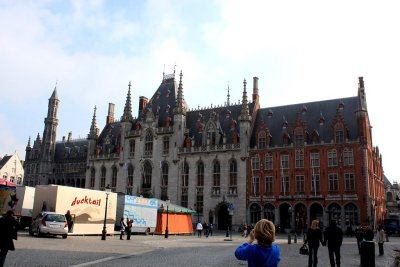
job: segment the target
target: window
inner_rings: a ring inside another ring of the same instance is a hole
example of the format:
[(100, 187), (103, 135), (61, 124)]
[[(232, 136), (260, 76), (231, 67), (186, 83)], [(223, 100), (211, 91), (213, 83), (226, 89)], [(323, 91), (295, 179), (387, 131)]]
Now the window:
[(130, 157), (133, 157), (135, 153), (135, 140), (130, 140), (129, 145), (129, 153)]
[(189, 167), (186, 161), (183, 163), (182, 180), (182, 187), (188, 187), (189, 179)]
[(162, 165), (162, 173), (161, 186), (165, 187), (168, 186), (168, 177), (169, 167), (167, 163), (165, 161)]
[(113, 190), (114, 192), (116, 187), (117, 181), (117, 169), (114, 165), (112, 169), (112, 174), (111, 187)]
[(303, 147), (304, 145), (304, 136), (302, 131), (300, 130), (296, 130), (295, 135), (295, 143), (296, 147)]
[(100, 188), (102, 191), (105, 187), (106, 179), (106, 168), (103, 166), (101, 170)]
[(289, 169), (289, 155), (281, 155), (281, 169)]
[(329, 174), (328, 175), (328, 180), (329, 186), (328, 190), (331, 192), (337, 192), (339, 191), (338, 180), (338, 175), (335, 173), (331, 173)]
[(230, 166), (229, 177), (230, 177), (229, 181), (229, 185), (232, 186), (237, 186), (237, 164), (235, 160), (231, 160), (230, 162)]
[(134, 169), (132, 165), (130, 163), (128, 167), (127, 185), (127, 193), (128, 195), (132, 195), (133, 191), (133, 181)]
[(310, 155), (310, 161), (311, 167), (319, 167), (320, 165), (319, 153), (317, 152), (311, 152)]
[(202, 193), (198, 193), (196, 196), (196, 210), (199, 214), (203, 214), (203, 207), (204, 197)]
[(145, 138), (145, 148), (144, 155), (147, 156), (152, 156), (153, 146), (153, 136), (151, 131), (147, 131)]
[(332, 151), (328, 151), (328, 166), (337, 166), (337, 155), (336, 150), (330, 150)]
[(296, 175), (296, 193), (299, 194), (304, 194), (305, 190), (305, 179), (303, 175)]
[(346, 205), (344, 209), (345, 217), (345, 222), (346, 226), (358, 225), (359, 223), (358, 210), (356, 206), (354, 204), (350, 203), (351, 204)]
[(197, 186), (199, 187), (203, 187), (204, 185), (204, 166), (203, 162), (200, 161), (197, 166)]
[(256, 204), (252, 204), (250, 207), (250, 223), (255, 224), (261, 219), (261, 208), (260, 206)]
[(289, 177), (287, 176), (282, 176), (281, 179), (281, 194), (286, 195), (290, 194), (289, 193)]
[(311, 182), (312, 182), (311, 186), (311, 190), (314, 194), (315, 193), (320, 191), (320, 178), (319, 174), (312, 174), (312, 177)]
[(169, 136), (164, 136), (163, 139), (163, 155), (168, 155), (169, 153), (169, 149), (170, 143)]
[(267, 155), (266, 153), (265, 160), (265, 169), (268, 170), (272, 170), (273, 168), (273, 158), (271, 154), (269, 152)]
[(95, 184), (95, 169), (93, 168), (91, 169), (90, 182), (90, 188), (94, 188)]
[(259, 170), (260, 168), (260, 160), (258, 155), (254, 156), (256, 157), (252, 157), (251, 164), (252, 162), (252, 170)]
[(188, 193), (187, 188), (182, 188), (181, 197), (181, 206), (186, 207), (188, 207)]
[(219, 161), (215, 161), (214, 165), (213, 178), (213, 186), (218, 187), (220, 186), (220, 165)]
[(354, 174), (350, 173), (345, 173), (345, 191), (355, 191), (355, 185)]
[(345, 166), (352, 165), (354, 164), (353, 155), (353, 150), (351, 149), (345, 149), (343, 152), (344, 167)]
[(296, 163), (295, 161), (295, 167), (298, 168), (304, 168), (304, 154), (303, 150), (296, 150), (295, 159)]
[(268, 194), (268, 195), (273, 193), (273, 185), (272, 180), (273, 182), (273, 177), (271, 176), (266, 176), (265, 179), (265, 193)]
[(344, 143), (344, 127), (342, 123), (337, 123), (339, 124), (336, 124), (334, 129), (335, 135), (335, 143), (340, 144)]
[(145, 161), (144, 164), (144, 169), (143, 167), (144, 172), (143, 175), (143, 179), (142, 188), (147, 189), (151, 189), (152, 167), (149, 161)]
[(260, 190), (259, 183), (259, 177), (255, 176), (256, 177), (252, 177), (252, 195), (254, 196), (258, 196), (259, 194), (259, 188)]
[(258, 148), (260, 149), (264, 149), (266, 146), (266, 136), (265, 132), (260, 132), (258, 138)]

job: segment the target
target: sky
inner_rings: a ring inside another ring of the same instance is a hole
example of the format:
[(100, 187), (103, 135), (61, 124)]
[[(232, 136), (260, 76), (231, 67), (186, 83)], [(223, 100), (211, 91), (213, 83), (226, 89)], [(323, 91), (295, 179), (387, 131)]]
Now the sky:
[(398, 120), (397, 100), (400, 54), (399, 15), (400, 1), (319, 1), (304, 1), (168, 0), (129, 1), (115, 0), (36, 0), (28, 1), (0, 0), (0, 156), (16, 152), (23, 159), (29, 137), (34, 140), (39, 132), (42, 137), (49, 98), (56, 86), (60, 103), (58, 115), (57, 141), (72, 131), (72, 138), (85, 138), (89, 132), (94, 108), (97, 107), (97, 127), (104, 128), (109, 102), (114, 103), (116, 119), (122, 115), (128, 89), (128, 82), (132, 82), (132, 111), (137, 116), (139, 96), (151, 97), (161, 83), (163, 73), (183, 72), (184, 96), (189, 108), (223, 105), (227, 100), (227, 89), (229, 85), (232, 104), (241, 99), (244, 79), (248, 80), (248, 90), (252, 85), (253, 76), (259, 77), (260, 98), (261, 108), (348, 97), (357, 95), (358, 77), (364, 76), (367, 101), (374, 146), (378, 147), (382, 157), (385, 175), (392, 182), (398, 180), (396, 134), (400, 132)]

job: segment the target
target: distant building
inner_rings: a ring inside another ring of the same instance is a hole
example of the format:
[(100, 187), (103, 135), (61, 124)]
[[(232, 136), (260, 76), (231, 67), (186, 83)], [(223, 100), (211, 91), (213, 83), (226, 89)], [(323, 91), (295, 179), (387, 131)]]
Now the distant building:
[(386, 217), (388, 217), (391, 215), (400, 215), (400, 189), (399, 185), (397, 181), (394, 181), (391, 185), (390, 181), (385, 178), (385, 183), (386, 203)]
[(178, 81), (174, 74), (163, 75), (161, 83), (150, 99), (140, 95), (137, 116), (132, 115), (131, 83), (129, 83), (124, 110), (120, 120), (116, 120), (114, 103), (109, 104), (105, 126), (101, 131), (97, 128), (96, 107), (93, 116), (87, 140), (73, 140), (69, 137), (56, 143), (57, 112), (59, 100), (55, 89), (50, 99), (42, 140), (39, 133), (32, 147), (29, 140), (26, 150), (26, 184), (31, 186), (51, 183), (102, 190), (108, 185), (115, 192), (159, 198), (197, 211), (193, 219), (215, 224), (217, 229), (226, 229), (231, 224), (253, 223), (262, 218), (269, 218), (282, 227), (291, 229), (303, 227), (313, 219), (320, 219), (324, 224), (330, 219), (337, 219), (342, 226), (363, 223), (379, 223), (383, 218), (385, 200), (383, 181), (382, 159), (377, 147), (373, 147), (363, 80), (359, 78), (359, 91), (355, 97), (260, 109), (258, 79), (254, 76), (251, 100), (247, 98), (247, 83), (244, 79), (240, 103), (231, 103), (229, 87), (225, 104), (203, 108), (189, 109), (184, 98), (182, 72)]
[(18, 185), (22, 185), (24, 180), (24, 171), (23, 164), (19, 157), (17, 153), (12, 154), (14, 155), (6, 155), (1, 159), (0, 160), (0, 177), (5, 180), (14, 183)]

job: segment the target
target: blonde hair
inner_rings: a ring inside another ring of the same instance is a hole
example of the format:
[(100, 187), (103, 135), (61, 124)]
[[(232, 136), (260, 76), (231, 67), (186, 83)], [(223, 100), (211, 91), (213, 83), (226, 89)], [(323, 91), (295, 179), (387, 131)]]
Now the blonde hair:
[(257, 243), (262, 246), (270, 246), (271, 244), (275, 239), (275, 228), (274, 224), (270, 221), (266, 219), (261, 219), (261, 220), (257, 222), (254, 228), (254, 236), (257, 240)]
[(317, 220), (313, 220), (311, 224), (311, 229), (316, 230), (314, 229), (319, 229), (319, 221)]

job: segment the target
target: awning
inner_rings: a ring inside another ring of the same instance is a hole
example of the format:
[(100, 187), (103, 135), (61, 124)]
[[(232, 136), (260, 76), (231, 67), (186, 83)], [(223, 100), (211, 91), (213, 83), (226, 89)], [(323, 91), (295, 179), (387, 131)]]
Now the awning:
[(6, 180), (2, 178), (0, 178), (0, 185), (11, 187), (16, 187), (16, 184), (12, 182)]

